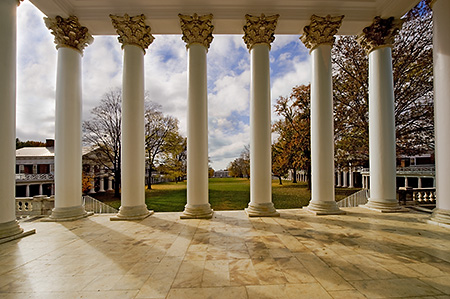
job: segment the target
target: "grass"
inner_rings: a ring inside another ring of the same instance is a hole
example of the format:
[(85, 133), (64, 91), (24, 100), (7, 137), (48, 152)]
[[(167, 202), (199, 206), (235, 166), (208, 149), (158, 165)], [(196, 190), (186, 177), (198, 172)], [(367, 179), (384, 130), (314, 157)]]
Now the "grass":
[[(213, 210), (241, 210), (247, 207), (250, 200), (250, 182), (248, 179), (234, 178), (211, 178), (209, 181), (209, 201)], [(179, 212), (183, 211), (186, 203), (186, 182), (180, 183), (166, 183), (153, 185), (151, 190), (145, 190), (146, 202), (149, 209), (159, 212), (170, 212), (175, 211)], [(306, 184), (302, 182), (294, 184), (288, 181), (283, 181), (283, 185), (279, 185), (278, 180), (272, 181), (272, 199), (274, 204), (277, 209), (299, 208), (308, 204), (311, 196)], [(109, 204), (117, 209), (120, 207), (120, 199), (114, 198), (108, 193), (94, 195), (96, 198)], [(359, 190), (359, 189), (338, 188), (335, 191), (336, 200), (339, 200)]]

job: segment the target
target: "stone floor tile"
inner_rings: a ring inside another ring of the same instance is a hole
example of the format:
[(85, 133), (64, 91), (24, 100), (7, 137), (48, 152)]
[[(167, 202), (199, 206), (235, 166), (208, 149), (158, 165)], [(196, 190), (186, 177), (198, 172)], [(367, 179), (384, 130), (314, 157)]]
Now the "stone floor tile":
[(0, 245), (0, 298), (156, 298), (177, 297), (187, 294), (198, 294), (197, 298), (247, 298), (247, 292), (272, 291), (277, 288), (283, 298), (359, 298), (362, 294), (369, 297), (450, 298), (450, 233), (448, 229), (423, 223), (427, 215), (412, 212), (404, 214), (382, 214), (359, 208), (348, 208), (347, 215), (315, 217), (300, 209), (282, 210), (280, 219), (248, 218), (243, 211), (218, 211), (212, 220), (179, 220), (180, 213), (157, 213), (140, 222), (110, 222), (108, 216), (96, 215), (83, 220), (64, 223), (25, 222), (20, 225), (25, 229), (36, 228), (37, 234), (20, 240)]
[(255, 285), (259, 285), (260, 283), (257, 275), (255, 271), (252, 269), (253, 270), (241, 271), (230, 271), (230, 285), (233, 286), (238, 286)]
[(363, 299), (367, 298), (367, 297), (363, 295), (363, 294), (356, 290), (344, 290), (342, 291), (330, 291), (328, 292), (331, 296), (334, 299)]
[(400, 279), (375, 280), (359, 281), (352, 281), (351, 284), (360, 292), (366, 296), (371, 298), (394, 297), (400, 297), (423, 296), (429, 295), (433, 296), (442, 294), (439, 290), (415, 278), (404, 278)]
[(426, 277), (436, 277), (443, 276), (450, 273), (446, 273), (442, 271), (438, 268), (433, 266), (426, 263), (416, 263), (412, 264), (406, 264), (406, 268), (407, 267), (420, 274)]
[(224, 271), (214, 271), (206, 270), (206, 268), (203, 274), (201, 285), (203, 287), (215, 287), (230, 286), (230, 275), (228, 270)]
[(303, 284), (290, 284), (286, 285), (284, 296), (283, 298), (295, 299), (302, 298), (326, 299), (330, 299), (332, 298), (322, 286), (318, 283), (307, 283)]
[(446, 273), (448, 274), (445, 276), (428, 278), (430, 277), (423, 278), (419, 279), (431, 286), (450, 296), (450, 273)]

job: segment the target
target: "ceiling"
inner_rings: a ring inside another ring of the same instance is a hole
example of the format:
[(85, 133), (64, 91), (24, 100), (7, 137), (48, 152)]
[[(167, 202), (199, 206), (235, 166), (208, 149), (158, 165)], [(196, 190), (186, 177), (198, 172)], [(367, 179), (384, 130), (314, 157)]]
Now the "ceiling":
[(74, 15), (78, 17), (82, 25), (87, 27), (93, 35), (116, 35), (108, 14), (122, 15), (126, 13), (130, 15), (144, 14), (147, 18), (146, 23), (151, 26), (152, 34), (181, 34), (178, 14), (213, 14), (214, 34), (243, 34), (243, 27), (245, 23), (245, 14), (259, 15), (263, 13), (267, 15), (280, 14), (275, 34), (301, 34), (304, 26), (308, 25), (312, 14), (323, 16), (328, 14), (335, 15), (346, 15), (338, 34), (359, 34), (363, 28), (371, 24), (374, 16), (389, 17), (400, 17), (420, 1), (418, 0), (162, 0), (29, 0), (46, 15), (52, 17), (59, 15), (65, 17)]

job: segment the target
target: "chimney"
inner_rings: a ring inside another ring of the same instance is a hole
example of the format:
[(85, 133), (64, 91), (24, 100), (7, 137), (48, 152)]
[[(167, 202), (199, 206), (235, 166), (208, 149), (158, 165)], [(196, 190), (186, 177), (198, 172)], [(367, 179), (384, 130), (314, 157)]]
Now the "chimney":
[(54, 139), (46, 139), (46, 147), (54, 147)]

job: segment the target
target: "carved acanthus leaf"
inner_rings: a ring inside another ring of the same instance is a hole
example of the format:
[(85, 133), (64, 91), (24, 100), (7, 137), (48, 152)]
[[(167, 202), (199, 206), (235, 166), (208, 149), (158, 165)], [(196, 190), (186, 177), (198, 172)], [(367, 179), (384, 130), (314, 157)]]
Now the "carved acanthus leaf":
[(321, 17), (316, 15), (312, 15), (310, 25), (304, 27), (304, 33), (300, 38), (306, 47), (312, 50), (316, 47), (321, 44), (328, 44), (332, 45), (334, 43), (336, 34), (342, 23), (343, 15), (339, 16), (334, 16), (328, 15), (325, 17)]
[(275, 39), (274, 35), (279, 15), (266, 16), (262, 13), (260, 17), (249, 15), (245, 15), (246, 23), (243, 28), (244, 32), (243, 39), (247, 46), (249, 50), (256, 44), (265, 44), (270, 45)]
[(86, 27), (81, 26), (76, 16), (69, 16), (68, 18), (64, 18), (60, 16), (56, 16), (55, 18), (51, 18), (45, 17), (44, 20), (47, 27), (55, 37), (55, 42), (57, 50), (61, 47), (68, 47), (76, 49), (82, 53), (85, 47), (86, 47), (93, 42), (93, 38)]
[(399, 19), (392, 17), (385, 19), (377, 16), (371, 25), (363, 29), (363, 33), (358, 36), (358, 41), (361, 46), (369, 53), (373, 50), (382, 47), (392, 47), (395, 40), (395, 36), (401, 28), (404, 21)]
[(143, 14), (130, 17), (127, 13), (123, 16), (110, 15), (111, 20), (113, 25), (116, 30), (117, 34), (119, 35), (118, 39), (121, 44), (122, 42), (122, 49), (124, 45), (136, 45), (140, 47), (145, 51), (152, 42), (153, 42), (154, 38), (151, 33), (151, 28), (145, 22), (145, 17)]
[(186, 42), (187, 49), (191, 44), (195, 43), (200, 44), (204, 46), (208, 49), (213, 39), (213, 35), (212, 34), (214, 27), (212, 23), (213, 14), (198, 16), (196, 13), (192, 16), (179, 14), (181, 28), (183, 35), (182, 40)]

